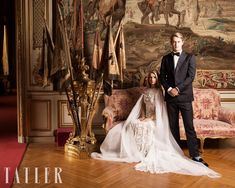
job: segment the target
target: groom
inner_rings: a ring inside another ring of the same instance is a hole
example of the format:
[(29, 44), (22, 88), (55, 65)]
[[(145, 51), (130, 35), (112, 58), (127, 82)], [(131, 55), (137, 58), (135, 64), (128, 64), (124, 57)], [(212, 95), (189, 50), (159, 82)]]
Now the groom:
[(200, 157), (199, 153), (196, 133), (194, 129), (193, 122), (193, 111), (192, 107), (193, 95), (193, 90), (192, 83), (194, 79), (196, 70), (196, 63), (195, 56), (191, 54), (187, 53), (182, 50), (182, 47), (184, 43), (183, 35), (178, 32), (172, 35), (170, 39), (173, 51), (163, 57), (160, 70), (160, 80), (165, 90), (165, 99), (167, 106), (170, 128), (173, 135), (178, 144), (180, 143), (179, 120), (179, 113), (180, 111), (182, 116), (187, 139), (187, 143), (190, 155), (194, 161), (200, 162), (207, 166), (209, 165)]

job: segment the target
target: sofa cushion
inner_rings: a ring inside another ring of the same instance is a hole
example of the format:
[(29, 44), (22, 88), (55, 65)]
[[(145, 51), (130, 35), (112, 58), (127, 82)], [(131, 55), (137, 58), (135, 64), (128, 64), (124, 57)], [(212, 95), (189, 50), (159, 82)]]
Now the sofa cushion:
[(193, 106), (194, 114), (194, 119), (211, 119), (218, 120), (218, 113), (220, 105), (220, 95), (218, 91), (214, 89), (200, 89), (194, 88), (194, 99)]
[[(212, 138), (227, 137), (234, 137), (235, 133), (235, 126), (232, 125), (225, 122), (220, 121), (216, 120), (197, 119), (194, 119), (194, 125), (196, 133), (198, 138), (204, 138), (208, 137)], [(182, 139), (184, 139), (186, 138), (184, 128), (182, 118), (180, 121), (180, 135)]]
[(114, 113), (113, 116), (113, 121), (121, 121), (127, 119), (128, 116), (138, 99), (143, 92), (144, 88), (136, 87), (128, 89), (119, 89), (113, 90), (113, 92), (111, 96), (104, 96), (105, 105), (107, 108), (107, 106), (111, 107)]
[(233, 109), (229, 109), (224, 107), (220, 107), (220, 109), (218, 115), (218, 119), (222, 121), (227, 122), (227, 123), (235, 125), (235, 111)]

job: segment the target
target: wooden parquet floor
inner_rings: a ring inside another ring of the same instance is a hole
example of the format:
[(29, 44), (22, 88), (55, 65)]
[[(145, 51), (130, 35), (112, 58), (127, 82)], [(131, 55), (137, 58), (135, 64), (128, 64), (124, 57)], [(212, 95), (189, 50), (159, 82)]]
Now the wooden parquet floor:
[[(82, 160), (67, 156), (64, 153), (63, 147), (58, 147), (52, 143), (33, 143), (29, 144), (19, 170), (19, 179), (20, 183), (14, 183), (13, 188), (34, 188), (38, 187), (53, 188), (133, 188), (202, 188), (224, 188), (235, 187), (235, 139), (221, 139), (219, 140), (206, 140), (203, 156), (204, 160), (208, 162), (211, 168), (222, 174), (222, 177), (217, 179), (213, 179), (203, 176), (196, 177), (176, 174), (172, 173), (160, 174), (153, 174), (136, 171), (134, 169), (134, 164), (114, 162), (102, 161), (90, 159)], [(60, 176), (63, 183), (55, 183), (54, 169), (56, 167), (61, 169)], [(48, 179), (49, 183), (45, 183), (45, 167), (49, 167), (49, 172)], [(35, 183), (35, 168), (38, 168), (38, 177), (39, 183)], [(28, 168), (28, 183), (25, 183), (25, 169)], [(184, 149), (186, 155), (188, 154), (187, 149)]]

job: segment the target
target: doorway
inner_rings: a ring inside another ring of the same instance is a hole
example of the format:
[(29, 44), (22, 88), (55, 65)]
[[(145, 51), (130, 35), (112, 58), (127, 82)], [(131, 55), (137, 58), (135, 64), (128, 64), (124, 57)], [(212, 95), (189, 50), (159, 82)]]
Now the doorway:
[(6, 134), (11, 133), (17, 135), (17, 107), (16, 72), (16, 58), (15, 27), (16, 22), (15, 21), (15, 0), (1, 0), (0, 3), (0, 130), (1, 134)]

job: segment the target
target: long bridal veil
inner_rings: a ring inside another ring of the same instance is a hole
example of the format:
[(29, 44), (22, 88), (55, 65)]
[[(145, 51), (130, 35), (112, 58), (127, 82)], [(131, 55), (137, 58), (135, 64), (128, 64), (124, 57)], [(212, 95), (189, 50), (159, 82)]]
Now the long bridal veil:
[(139, 118), (141, 111), (143, 98), (144, 94), (140, 97), (136, 104), (129, 115), (126, 121), (120, 123), (112, 128), (108, 133), (100, 148), (101, 153), (92, 153), (90, 157), (97, 159), (114, 161), (127, 162), (140, 162), (135, 165), (135, 169), (141, 171), (153, 173), (165, 173), (170, 172), (182, 174), (198, 176), (205, 175), (212, 178), (216, 178), (221, 176), (221, 175), (200, 163), (193, 161), (185, 156), (183, 152), (174, 139), (171, 133), (169, 126), (168, 117), (166, 107), (161, 90), (154, 89), (154, 98), (155, 106), (156, 120), (154, 120), (154, 128), (152, 138), (151, 136), (152, 143), (149, 148), (147, 154), (144, 154), (138, 150), (135, 137), (132, 130), (131, 123)]

